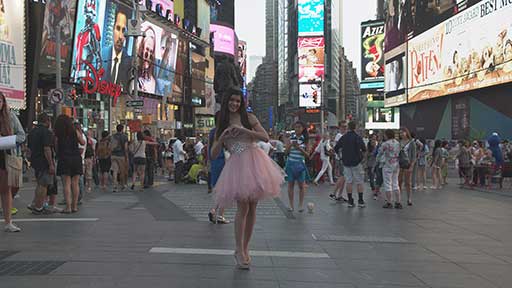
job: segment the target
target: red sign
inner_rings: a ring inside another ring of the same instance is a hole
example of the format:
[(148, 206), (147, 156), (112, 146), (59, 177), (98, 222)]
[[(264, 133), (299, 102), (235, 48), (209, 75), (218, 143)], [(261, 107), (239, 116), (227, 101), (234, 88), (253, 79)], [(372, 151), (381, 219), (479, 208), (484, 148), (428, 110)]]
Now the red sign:
[(89, 69), (89, 73), (82, 79), (82, 83), (83, 91), (88, 94), (100, 93), (106, 95), (113, 97), (113, 107), (116, 105), (118, 97), (120, 96), (122, 88), (120, 85), (110, 82), (101, 79), (104, 73), (104, 69), (102, 67), (98, 72), (92, 64), (86, 61), (82, 61)]
[(312, 113), (310, 114), (319, 113), (320, 111), (320, 109), (306, 109), (306, 113)]

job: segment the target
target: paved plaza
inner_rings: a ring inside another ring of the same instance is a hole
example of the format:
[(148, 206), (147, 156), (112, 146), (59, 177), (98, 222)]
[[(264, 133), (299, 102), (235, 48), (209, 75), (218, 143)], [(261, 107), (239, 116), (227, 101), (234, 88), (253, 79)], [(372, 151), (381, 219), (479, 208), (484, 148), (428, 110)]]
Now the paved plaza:
[[(261, 288), (312, 287), (452, 287), (471, 288), (512, 287), (512, 192), (508, 183), (503, 195), (461, 189), (453, 183), (442, 191), (416, 192), (414, 206), (398, 210), (381, 209), (382, 203), (366, 197), (368, 207), (361, 209), (334, 203), (327, 198), (332, 186), (324, 185), (309, 187), (306, 201), (315, 203), (314, 213), (286, 212), (287, 198), (284, 188), (281, 199), (259, 203), (257, 223), (252, 243), (253, 263), (250, 271), (235, 270), (232, 251), (234, 247), (233, 224), (214, 225), (207, 222), (207, 213), (212, 203), (212, 197), (206, 193), (206, 186), (192, 185), (176, 185), (160, 178), (156, 187), (142, 192), (104, 193), (96, 191), (86, 196), (78, 214), (65, 215), (34, 216), (25, 208), (33, 194), (33, 184), (22, 189), (22, 197), (14, 202), (20, 211), (14, 218), (24, 232), (13, 234), (0, 232), (0, 287), (152, 287), (256, 287)], [(233, 220), (234, 210), (227, 210), (226, 217)]]

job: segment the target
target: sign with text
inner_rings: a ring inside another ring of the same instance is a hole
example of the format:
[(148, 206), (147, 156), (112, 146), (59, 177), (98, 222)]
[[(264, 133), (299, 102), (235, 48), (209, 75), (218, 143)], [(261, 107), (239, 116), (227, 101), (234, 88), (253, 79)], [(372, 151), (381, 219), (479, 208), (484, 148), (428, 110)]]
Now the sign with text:
[(361, 49), (362, 53), (361, 58), (361, 89), (373, 89), (368, 86), (364, 86), (365, 83), (379, 82), (383, 83), (377, 88), (383, 88), (384, 74), (385, 69), (384, 62), (384, 52), (383, 48), (384, 38), (384, 23), (381, 21), (373, 21), (369, 22), (365, 22), (361, 23)]

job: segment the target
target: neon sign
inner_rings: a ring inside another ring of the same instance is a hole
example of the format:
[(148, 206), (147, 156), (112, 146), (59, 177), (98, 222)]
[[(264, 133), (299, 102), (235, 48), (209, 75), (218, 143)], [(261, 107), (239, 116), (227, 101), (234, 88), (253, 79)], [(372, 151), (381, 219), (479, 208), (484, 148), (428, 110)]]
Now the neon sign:
[(98, 71), (92, 64), (87, 61), (83, 61), (83, 63), (88, 69), (90, 73), (86, 73), (86, 76), (81, 79), (83, 90), (86, 94), (91, 94), (98, 93), (108, 95), (113, 98), (113, 107), (115, 107), (117, 100), (121, 93), (122, 86), (105, 80), (101, 80), (104, 73), (104, 69), (102, 68)]

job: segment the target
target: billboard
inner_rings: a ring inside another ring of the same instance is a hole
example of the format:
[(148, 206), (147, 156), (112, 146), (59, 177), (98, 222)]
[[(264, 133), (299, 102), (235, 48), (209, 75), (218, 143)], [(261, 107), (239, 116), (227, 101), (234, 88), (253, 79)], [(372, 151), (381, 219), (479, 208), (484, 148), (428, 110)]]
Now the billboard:
[(225, 53), (234, 56), (235, 54), (235, 33), (233, 29), (226, 26), (215, 24), (210, 24), (210, 32), (214, 34), (213, 38), (214, 46), (214, 52)]
[(247, 44), (245, 41), (239, 40), (238, 43), (237, 58), (241, 73), (245, 81), (246, 78), (247, 72)]
[(2, 53), (0, 55), (0, 90), (5, 96), (10, 107), (18, 109), (25, 109), (25, 34), (25, 1), (12, 1), (0, 0), (0, 4), (4, 4), (0, 9), (0, 49)]
[(136, 48), (137, 54), (138, 79), (137, 80), (139, 91), (155, 95), (157, 82), (155, 72), (157, 66), (155, 64), (162, 60), (162, 53), (161, 49), (156, 49), (161, 47), (161, 41), (163, 29), (151, 23), (146, 21), (146, 22), (141, 23), (141, 29), (145, 37), (139, 37), (137, 40), (137, 44)]
[(462, 12), (409, 41), (408, 46), (408, 102), (413, 102), (505, 83), (512, 81), (512, 21), (503, 19), (512, 19), (512, 6), (508, 2), (484, 1)]
[(407, 103), (406, 92), (407, 77), (406, 70), (406, 44), (403, 44), (392, 51), (387, 53), (386, 52), (385, 63), (385, 83), (384, 87), (385, 101), (385, 106), (387, 107), (400, 105)]
[(43, 74), (55, 74), (56, 68), (56, 31), (55, 26), (60, 25), (61, 27), (61, 63), (62, 75), (69, 75), (69, 69), (71, 57), (74, 27), (76, 8), (76, 0), (55, 0), (47, 3), (45, 9), (43, 28), (39, 72)]
[(148, 10), (152, 11), (161, 17), (165, 18), (169, 21), (174, 22), (174, 4), (173, 0), (139, 0), (139, 4), (146, 8)]
[(299, 78), (299, 82), (303, 83), (306, 82), (321, 82), (323, 78), (324, 74), (325, 54), (325, 44), (324, 37), (298, 37)]
[(367, 117), (365, 125), (365, 129), (374, 129), (378, 130), (385, 129), (400, 129), (400, 116), (398, 107), (384, 107), (384, 101), (369, 101), (367, 107)]
[(321, 83), (314, 83), (310, 84), (299, 84), (299, 107), (312, 108), (320, 107), (321, 105), (322, 98)]
[(161, 96), (172, 97), (173, 85), (176, 74), (176, 65), (179, 40), (177, 35), (167, 31), (162, 31), (162, 36), (160, 42), (161, 59), (156, 59), (155, 71), (156, 81), (156, 87), (155, 94)]
[(205, 104), (205, 99), (204, 95), (206, 94), (205, 89), (205, 77), (206, 65), (207, 65), (205, 57), (197, 53), (193, 52), (192, 47), (190, 53), (191, 61), (191, 65), (190, 69), (192, 77), (191, 93), (193, 101), (196, 98), (195, 105), (196, 106), (204, 107), (206, 103)]
[(200, 38), (204, 41), (209, 42), (210, 32), (209, 28), (210, 26), (210, 6), (207, 1), (197, 1), (197, 25), (198, 29), (197, 31)]
[(324, 0), (298, 0), (298, 35), (301, 36), (324, 35)]
[[(363, 83), (374, 82), (383, 82), (385, 69), (384, 66), (384, 52), (383, 48), (384, 40), (384, 23), (381, 21), (374, 21), (370, 22), (363, 22), (361, 25), (361, 49), (362, 53), (361, 60), (361, 87), (363, 87)], [(384, 86), (381, 83), (381, 88)]]

